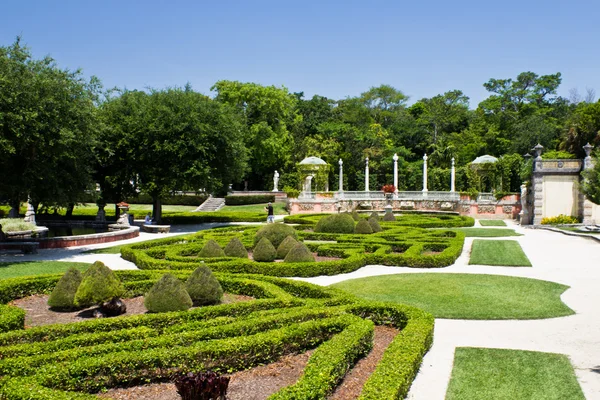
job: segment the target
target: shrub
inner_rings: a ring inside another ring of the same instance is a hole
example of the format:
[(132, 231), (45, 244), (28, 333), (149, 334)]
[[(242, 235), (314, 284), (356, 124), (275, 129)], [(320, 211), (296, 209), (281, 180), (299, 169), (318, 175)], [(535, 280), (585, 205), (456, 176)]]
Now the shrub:
[(361, 217), (357, 211), (355, 209), (353, 212), (352, 210), (351, 217), (352, 217), (354, 221), (358, 221), (362, 218)]
[(48, 299), (48, 304), (51, 308), (60, 309), (71, 309), (75, 307), (74, 299), (79, 286), (83, 280), (81, 272), (77, 269), (71, 266), (60, 279)]
[(350, 214), (343, 213), (341, 214), (334, 214), (321, 218), (317, 223), (315, 227), (315, 232), (332, 233), (354, 233), (354, 220)]
[(572, 224), (576, 224), (580, 222), (577, 217), (560, 214), (561, 215), (559, 215), (555, 217), (546, 217), (542, 219), (541, 224), (544, 225), (549, 225)]
[(280, 259), (284, 259), (292, 248), (294, 248), (298, 242), (298, 241), (291, 236), (287, 236), (277, 249), (276, 254), (276, 258)]
[(97, 261), (84, 272), (82, 281), (77, 290), (74, 300), (74, 305), (82, 307), (89, 306), (101, 303), (121, 296), (125, 291), (121, 283), (112, 270), (99, 261)]
[(291, 236), (297, 240), (297, 235), (296, 231), (293, 227), (286, 225), (282, 223), (274, 223), (272, 224), (268, 224), (260, 228), (256, 233), (254, 240), (254, 243), (256, 246), (263, 237), (268, 239), (272, 245), (276, 248), (280, 245), (287, 236)]
[(211, 239), (206, 242), (204, 246), (201, 250), (198, 255), (200, 257), (212, 258), (213, 257), (225, 257), (225, 253), (221, 247), (213, 240)]
[(223, 289), (209, 268), (205, 266), (199, 267), (190, 275), (185, 284), (187, 292), (194, 303), (198, 305), (215, 304), (219, 303), (223, 295)]
[(373, 218), (377, 220), (379, 220), (379, 213), (377, 211), (373, 211), (370, 215), (369, 218)]
[(231, 257), (244, 258), (248, 258), (248, 253), (245, 247), (241, 241), (238, 237), (233, 237), (229, 242), (224, 249), (225, 256)]
[(358, 234), (369, 234), (373, 233), (373, 229), (372, 229), (370, 224), (369, 221), (365, 220), (366, 219), (362, 219), (356, 224), (354, 232)]
[(294, 248), (290, 250), (284, 260), (284, 262), (314, 262), (315, 260), (314, 256), (303, 242), (298, 242)]
[(192, 300), (187, 292), (183, 283), (172, 274), (168, 273), (162, 276), (159, 281), (155, 283), (145, 297), (144, 302), (145, 307), (151, 312), (158, 312), (181, 311), (189, 309), (192, 305)]
[(26, 222), (21, 218), (8, 218), (4, 219), (0, 219), (0, 225), (2, 225), (2, 231), (7, 232), (24, 231), (35, 230), (37, 227), (35, 223)]
[(276, 256), (276, 249), (269, 240), (264, 236), (258, 243), (255, 247), (253, 253), (253, 260), (260, 262), (271, 262), (275, 260)]
[(209, 372), (189, 373), (185, 375), (176, 377), (173, 381), (182, 400), (211, 400), (226, 399), (226, 395), (230, 379), (230, 377), (220, 376), (210, 370)]
[(382, 230), (377, 218), (370, 217), (372, 218), (369, 218), (368, 222), (372, 229), (373, 233), (381, 232)]
[(388, 213), (386, 212), (383, 218), (383, 221), (389, 222), (393, 222), (397, 220), (396, 219), (393, 213)]
[(259, 204), (271, 202), (275, 202), (275, 195), (241, 195), (235, 196), (225, 196), (225, 205), (240, 205), (255, 204)]

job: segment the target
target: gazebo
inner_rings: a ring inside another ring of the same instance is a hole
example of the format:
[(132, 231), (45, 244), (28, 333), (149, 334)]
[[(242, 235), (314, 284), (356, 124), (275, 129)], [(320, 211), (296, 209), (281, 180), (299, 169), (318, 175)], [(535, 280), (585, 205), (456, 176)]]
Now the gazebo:
[(490, 155), (485, 155), (478, 157), (470, 163), (470, 167), (474, 172), (478, 179), (478, 190), (481, 192), (490, 192), (494, 187), (494, 182), (490, 182), (490, 172), (492, 172), (495, 164), (499, 159), (495, 157)]
[(315, 179), (315, 191), (321, 190), (325, 191), (329, 191), (329, 184), (328, 182), (330, 165), (319, 157), (311, 156), (304, 159), (298, 164), (298, 168), (303, 180), (303, 192), (308, 193), (312, 192), (312, 180)]

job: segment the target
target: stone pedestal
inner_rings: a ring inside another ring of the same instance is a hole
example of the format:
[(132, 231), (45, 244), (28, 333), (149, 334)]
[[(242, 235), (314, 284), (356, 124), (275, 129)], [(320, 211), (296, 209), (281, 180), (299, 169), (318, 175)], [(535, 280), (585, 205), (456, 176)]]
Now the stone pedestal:
[(106, 214), (104, 208), (106, 206), (98, 206), (98, 211), (95, 220), (97, 222), (102, 222), (102, 223), (106, 222)]

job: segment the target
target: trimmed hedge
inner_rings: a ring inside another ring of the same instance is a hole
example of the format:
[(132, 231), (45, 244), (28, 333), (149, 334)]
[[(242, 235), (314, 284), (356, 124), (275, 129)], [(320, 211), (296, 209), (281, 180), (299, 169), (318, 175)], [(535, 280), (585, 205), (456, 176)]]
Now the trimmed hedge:
[(275, 201), (275, 195), (241, 195), (239, 196), (232, 195), (228, 196), (225, 196), (225, 204), (234, 206), (237, 205), (260, 204), (269, 202), (274, 203)]

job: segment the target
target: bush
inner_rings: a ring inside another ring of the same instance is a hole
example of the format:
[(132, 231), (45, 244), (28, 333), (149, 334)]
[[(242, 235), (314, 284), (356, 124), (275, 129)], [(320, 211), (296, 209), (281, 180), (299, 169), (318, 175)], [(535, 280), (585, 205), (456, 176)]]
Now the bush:
[(202, 266), (196, 269), (189, 277), (186, 282), (185, 287), (189, 296), (195, 304), (200, 305), (213, 304), (217, 304), (221, 301), (223, 294), (223, 290), (220, 284), (214, 276), (211, 270), (208, 267)]
[(576, 224), (580, 222), (578, 218), (573, 216), (568, 216), (561, 214), (555, 217), (546, 217), (541, 220), (541, 224), (544, 225), (551, 225), (572, 224)]
[(276, 258), (279, 259), (284, 259), (292, 248), (294, 248), (298, 242), (297, 240), (290, 236), (287, 236), (277, 249), (276, 254)]
[(377, 218), (370, 217), (372, 218), (369, 218), (368, 222), (372, 229), (373, 233), (381, 232), (382, 230)]
[(264, 236), (258, 243), (255, 247), (253, 253), (253, 260), (260, 262), (271, 262), (275, 260), (276, 256), (276, 249), (269, 240)]
[(383, 216), (383, 221), (389, 222), (393, 222), (397, 220), (396, 219), (393, 213), (385, 213), (384, 218)]
[(297, 239), (297, 235), (296, 231), (293, 227), (286, 225), (282, 223), (274, 223), (272, 224), (268, 224), (260, 228), (256, 233), (254, 240), (254, 245), (258, 244), (263, 237), (268, 239), (272, 245), (276, 248), (281, 244), (286, 237), (291, 236), (295, 239)]
[(271, 202), (271, 203), (275, 202), (275, 195), (241, 195), (235, 196), (225, 196), (225, 204), (234, 206), (238, 205), (259, 204)]
[(373, 219), (379, 220), (379, 213), (376, 211), (374, 211), (370, 214), (369, 219), (371, 218), (375, 218)]
[(208, 240), (197, 256), (201, 257), (209, 258), (218, 257), (225, 257), (225, 253), (221, 247), (213, 240), (211, 239), (212, 240)]
[(303, 242), (298, 242), (294, 248), (290, 250), (284, 260), (284, 262), (315, 262), (314, 256)]
[(362, 219), (356, 224), (354, 232), (358, 234), (369, 234), (373, 233), (373, 229), (372, 229), (370, 224), (369, 221), (365, 220), (366, 219)]
[(121, 296), (125, 291), (120, 281), (113, 272), (100, 261), (97, 261), (84, 272), (82, 281), (77, 290), (74, 300), (75, 305), (81, 307), (89, 306), (102, 303)]
[(346, 213), (340, 214), (334, 214), (321, 218), (317, 223), (315, 227), (315, 232), (332, 233), (346, 233), (346, 234), (354, 232), (354, 220), (351, 215)]
[(181, 311), (189, 309), (193, 305), (192, 300), (185, 288), (184, 284), (172, 274), (168, 273), (162, 276), (159, 281), (155, 283), (145, 297), (144, 302), (145, 307), (151, 312), (158, 312)]
[(231, 257), (244, 258), (248, 258), (248, 253), (245, 247), (241, 241), (238, 237), (233, 237), (229, 242), (224, 249), (225, 256)]
[(299, 194), (300, 194), (300, 190), (292, 188), (288, 186), (287, 186), (283, 188), (283, 190), (286, 194), (288, 199), (291, 198), (298, 198)]
[(176, 377), (173, 381), (182, 400), (211, 400), (226, 399), (226, 395), (230, 379), (230, 377), (220, 376), (210, 370), (209, 372), (191, 373)]
[(20, 329), (24, 329), (25, 317), (25, 311), (15, 306), (5, 305), (0, 304), (0, 333)]
[(60, 279), (48, 299), (48, 304), (51, 308), (60, 309), (71, 309), (75, 307), (74, 299), (79, 286), (83, 280), (81, 272), (77, 269), (71, 266)]
[(353, 212), (352, 210), (351, 217), (352, 217), (354, 221), (358, 221), (362, 218), (361, 217), (357, 211), (355, 209)]
[[(161, 197), (161, 205), (179, 205), (198, 206), (202, 204), (208, 197), (205, 193), (200, 195), (177, 195)], [(130, 204), (153, 204), (153, 200), (151, 195), (146, 194), (141, 194), (134, 198), (128, 198), (127, 201)]]

